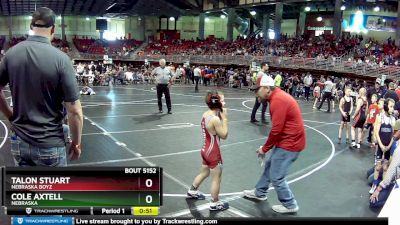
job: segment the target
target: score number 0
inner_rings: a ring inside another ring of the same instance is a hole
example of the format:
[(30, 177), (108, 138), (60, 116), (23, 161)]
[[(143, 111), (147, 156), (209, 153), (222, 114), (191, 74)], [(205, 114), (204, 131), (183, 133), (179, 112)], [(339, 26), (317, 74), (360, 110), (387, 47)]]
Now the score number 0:
[[(153, 183), (151, 179), (147, 179), (145, 182), (146, 187), (150, 188), (151, 186), (152, 188)], [(151, 195), (147, 195), (145, 199), (146, 203), (150, 204), (151, 202), (152, 204), (152, 197)]]

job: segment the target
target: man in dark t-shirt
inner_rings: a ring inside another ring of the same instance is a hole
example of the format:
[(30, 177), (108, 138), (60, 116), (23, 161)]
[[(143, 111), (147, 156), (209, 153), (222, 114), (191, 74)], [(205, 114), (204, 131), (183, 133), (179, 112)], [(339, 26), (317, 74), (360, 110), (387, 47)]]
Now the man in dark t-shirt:
[(34, 34), (27, 39), (8, 50), (0, 64), (0, 91), (9, 83), (13, 102), (13, 110), (7, 105), (2, 91), (0, 97), (0, 110), (9, 120), (11, 124), (11, 149), (16, 166), (66, 166), (67, 162), (66, 155), (66, 145), (63, 130), (63, 108), (65, 103), (72, 135), (72, 141), (69, 151), (69, 155), (72, 160), (79, 158), (81, 153), (81, 137), (83, 122), (83, 118), (78, 87), (75, 77), (75, 73), (71, 61), (67, 55), (51, 45), (51, 40), (55, 31), (55, 14), (51, 9), (43, 7), (36, 10), (32, 15), (31, 28)]
[(385, 92), (381, 86), (381, 79), (379, 78), (377, 78), (373, 87), (370, 87), (367, 91), (367, 99), (369, 104), (371, 104), (371, 98), (373, 94), (376, 94), (377, 96), (377, 100), (378, 100), (383, 97)]

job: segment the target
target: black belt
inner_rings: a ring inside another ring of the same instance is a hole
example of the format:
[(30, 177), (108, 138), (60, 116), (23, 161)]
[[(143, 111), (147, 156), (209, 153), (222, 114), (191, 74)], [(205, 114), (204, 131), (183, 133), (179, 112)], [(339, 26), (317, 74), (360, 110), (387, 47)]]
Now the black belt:
[(160, 86), (168, 86), (168, 84), (157, 84)]

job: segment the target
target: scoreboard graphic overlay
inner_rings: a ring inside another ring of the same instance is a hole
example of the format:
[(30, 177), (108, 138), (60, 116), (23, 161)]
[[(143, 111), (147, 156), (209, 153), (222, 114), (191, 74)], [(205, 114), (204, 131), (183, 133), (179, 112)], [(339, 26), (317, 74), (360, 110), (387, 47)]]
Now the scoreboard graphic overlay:
[(2, 205), (6, 207), (6, 211), (8, 215), (122, 215), (155, 216), (159, 215), (159, 208), (162, 204), (162, 168), (158, 167), (89, 167), (43, 168), (26, 168), (8, 167), (2, 169), (3, 182), (2, 187), (3, 191), (2, 196)]

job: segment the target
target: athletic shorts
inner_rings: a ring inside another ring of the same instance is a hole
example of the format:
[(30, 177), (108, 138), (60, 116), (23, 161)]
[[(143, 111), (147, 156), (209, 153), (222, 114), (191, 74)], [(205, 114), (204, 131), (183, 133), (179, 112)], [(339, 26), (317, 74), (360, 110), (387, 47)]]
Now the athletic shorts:
[(364, 115), (360, 115), (361, 114), (357, 115), (357, 116), (353, 122), (353, 127), (358, 128), (362, 128), (360, 129), (364, 128), (365, 120), (366, 122), (366, 116)]
[(342, 117), (342, 122), (350, 122), (350, 115), (347, 115), (345, 118), (342, 114), (341, 119)]
[(364, 127), (364, 129), (368, 130), (369, 129), (373, 129), (373, 124), (367, 123)]
[(378, 144), (377, 146), (376, 159), (376, 161), (382, 161), (383, 159), (388, 160), (390, 159), (390, 150), (389, 150), (384, 153), (383, 152), (380, 148)]

